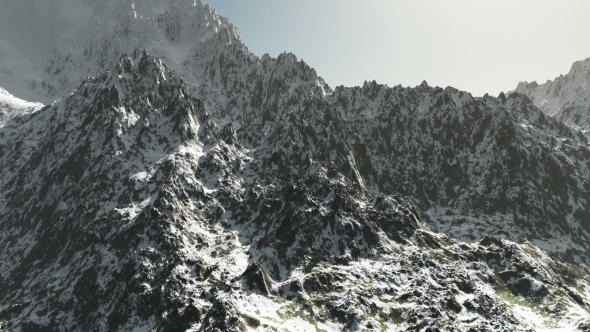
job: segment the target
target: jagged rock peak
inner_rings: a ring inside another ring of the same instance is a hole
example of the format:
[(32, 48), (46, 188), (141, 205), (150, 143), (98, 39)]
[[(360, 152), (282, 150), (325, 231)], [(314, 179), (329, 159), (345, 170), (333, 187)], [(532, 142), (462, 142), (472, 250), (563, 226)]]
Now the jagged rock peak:
[(577, 74), (586, 74), (589, 70), (590, 72), (590, 58), (587, 58), (587, 59), (574, 62), (572, 66), (568, 75), (573, 76)]
[[(0, 76), (0, 85), (15, 95), (28, 100), (38, 100), (49, 103), (59, 96), (67, 94), (86, 76), (91, 76), (113, 67), (120, 54), (129, 53), (136, 49), (145, 49), (153, 55), (166, 60), (167, 64), (177, 70), (181, 69), (187, 60), (191, 58), (198, 48), (209, 47), (217, 48), (237, 43), (244, 49), (238, 29), (225, 18), (217, 14), (213, 9), (197, 0), (134, 1), (130, 0), (84, 1), (59, 0), (52, 2), (52, 10), (44, 10), (44, 4), (31, 0), (24, 0), (4, 5), (3, 12), (8, 12), (36, 8), (39, 12), (37, 20), (20, 26), (2, 26), (3, 22), (15, 22), (0, 17), (0, 31), (26, 30), (33, 30), (32, 35), (39, 35), (40, 41), (25, 39), (17, 43), (11, 38), (7, 38), (0, 46), (0, 50), (12, 58), (18, 58), (19, 62), (8, 62), (0, 64), (6, 75)], [(57, 13), (57, 17), (51, 16), (50, 13)], [(219, 47), (208, 44), (219, 44)]]
[(555, 117), (561, 121), (567, 124), (585, 129), (590, 128), (590, 58), (584, 60), (575, 62), (572, 66), (569, 72), (565, 75), (561, 75), (553, 80), (549, 80), (544, 84), (521, 82), (513, 92), (518, 92), (523, 94), (530, 98), (535, 104), (547, 114)]

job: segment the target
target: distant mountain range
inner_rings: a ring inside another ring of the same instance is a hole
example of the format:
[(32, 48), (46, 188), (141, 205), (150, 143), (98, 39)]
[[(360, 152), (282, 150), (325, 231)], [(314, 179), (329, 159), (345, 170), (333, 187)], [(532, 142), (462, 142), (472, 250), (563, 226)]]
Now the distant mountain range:
[[(590, 83), (590, 60), (575, 63), (570, 73), (546, 84), (522, 83), (512, 92), (478, 98), (450, 87), (390, 87), (369, 81), (358, 87), (330, 87), (310, 66), (292, 54), (257, 57), (242, 43), (237, 28), (199, 0), (143, 1), (138, 6), (127, 0), (94, 2), (54, 1), (53, 12), (35, 0), (0, 4), (0, 114), (0, 322), (0, 331), (189, 331), (300, 330), (451, 331), (590, 331), (590, 143), (586, 86)], [(30, 26), (3, 18), (8, 12), (32, 17)], [(39, 43), (28, 41), (39, 27), (54, 27), (39, 33)]]

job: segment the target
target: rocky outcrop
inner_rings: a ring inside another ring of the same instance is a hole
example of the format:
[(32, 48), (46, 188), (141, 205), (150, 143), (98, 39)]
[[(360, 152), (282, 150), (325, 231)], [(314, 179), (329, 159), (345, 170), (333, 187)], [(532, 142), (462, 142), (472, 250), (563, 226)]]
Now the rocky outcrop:
[(272, 281), (262, 265), (255, 263), (251, 263), (241, 276), (241, 280), (243, 281), (245, 285), (244, 289), (250, 290), (256, 292), (258, 292), (264, 295), (270, 295), (273, 291), (272, 287), (273, 285)]

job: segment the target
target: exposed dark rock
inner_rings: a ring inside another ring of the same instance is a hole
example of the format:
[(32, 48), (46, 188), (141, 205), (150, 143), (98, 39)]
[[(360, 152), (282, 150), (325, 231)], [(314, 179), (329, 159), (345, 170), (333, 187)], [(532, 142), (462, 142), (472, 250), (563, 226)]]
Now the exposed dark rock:
[(220, 332), (224, 331), (233, 332), (239, 332), (246, 331), (246, 327), (242, 321), (233, 305), (229, 302), (221, 300), (216, 300), (208, 311), (204, 318), (201, 330), (208, 332)]
[(273, 285), (272, 281), (264, 269), (260, 264), (256, 263), (251, 263), (241, 277), (242, 281), (246, 284), (246, 289), (253, 291), (258, 292), (265, 295), (270, 295), (273, 291), (272, 289)]

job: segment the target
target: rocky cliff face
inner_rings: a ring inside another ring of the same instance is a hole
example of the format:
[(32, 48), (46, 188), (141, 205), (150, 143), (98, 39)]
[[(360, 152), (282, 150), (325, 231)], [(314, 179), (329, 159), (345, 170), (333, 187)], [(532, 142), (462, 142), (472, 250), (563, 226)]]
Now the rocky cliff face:
[[(5, 92), (0, 122), (0, 263), (0, 330), (21, 331), (143, 330), (148, 331), (336, 330), (525, 331), (555, 328), (590, 329), (588, 250), (588, 140), (584, 134), (547, 116), (522, 95), (476, 98), (465, 92), (422, 85), (415, 88), (389, 87), (367, 82), (363, 87), (331, 89), (309, 66), (291, 54), (258, 58), (247, 51), (233, 25), (196, 1), (176, 1), (155, 17), (140, 17), (128, 9), (115, 18), (125, 22), (86, 42), (84, 49), (53, 53), (41, 85), (34, 85), (32, 94), (60, 99), (45, 107), (20, 101)], [(77, 68), (95, 68), (99, 74), (76, 73)], [(165, 42), (178, 48), (157, 48)], [(113, 2), (127, 9), (128, 2)], [(173, 57), (182, 48), (183, 57)]]
[(525, 95), (531, 99), (537, 106), (547, 114), (553, 116), (560, 121), (573, 126), (586, 130), (590, 127), (590, 85), (590, 58), (582, 61), (578, 61), (573, 64), (569, 73), (565, 75), (561, 75), (553, 81), (549, 80), (544, 84), (521, 82), (514, 91)]

